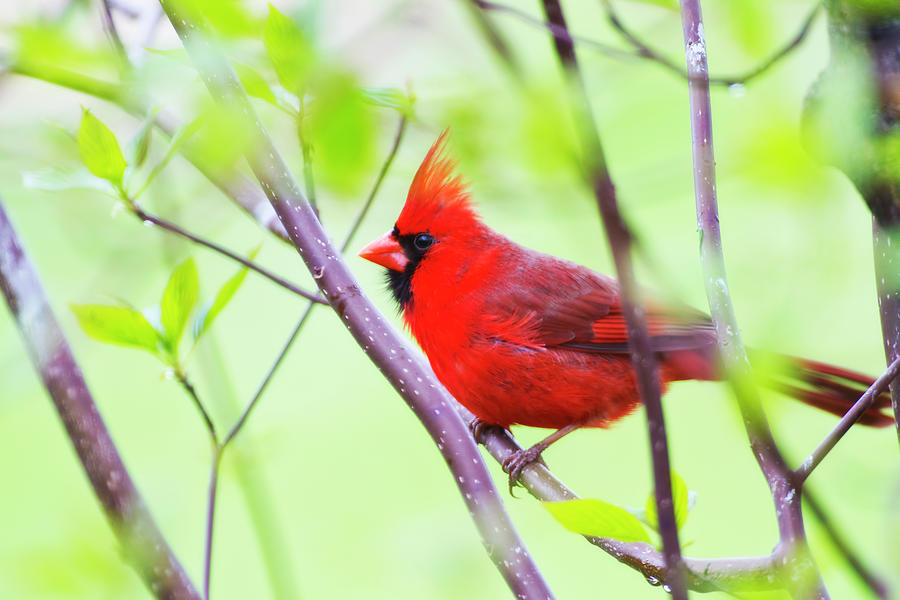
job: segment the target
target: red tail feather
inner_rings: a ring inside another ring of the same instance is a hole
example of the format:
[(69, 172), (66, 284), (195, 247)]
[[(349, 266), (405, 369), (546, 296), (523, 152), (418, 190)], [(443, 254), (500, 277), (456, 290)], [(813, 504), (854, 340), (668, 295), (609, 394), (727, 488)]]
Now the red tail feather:
[[(809, 405), (842, 417), (874, 382), (872, 378), (863, 374), (824, 363), (810, 360), (791, 357), (782, 357), (787, 363), (787, 371), (783, 372), (766, 382), (771, 387)], [(887, 427), (895, 422), (890, 410), (891, 404), (890, 394), (886, 391), (880, 394), (859, 420), (859, 424), (876, 427)]]

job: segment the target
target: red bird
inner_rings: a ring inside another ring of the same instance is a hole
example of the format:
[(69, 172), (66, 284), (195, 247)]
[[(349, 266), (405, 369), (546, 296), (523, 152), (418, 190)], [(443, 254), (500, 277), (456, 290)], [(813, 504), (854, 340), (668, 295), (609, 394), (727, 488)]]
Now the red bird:
[[(462, 180), (454, 174), (454, 163), (444, 155), (445, 132), (431, 148), (413, 179), (405, 204), (392, 231), (366, 246), (359, 255), (388, 269), (388, 284), (401, 309), (404, 322), (429, 358), (433, 370), (451, 394), (477, 417), (476, 427), (493, 424), (505, 428), (515, 424), (558, 430), (527, 450), (510, 457), (503, 465), (514, 483), (520, 471), (552, 443), (579, 427), (605, 427), (635, 410), (640, 401), (629, 351), (617, 280), (574, 263), (520, 246), (482, 223)], [(658, 360), (661, 388), (674, 380), (719, 380), (714, 329), (708, 317), (699, 311), (657, 303), (646, 304), (647, 320)], [(867, 376), (812, 361), (784, 357), (791, 368), (772, 386), (810, 405), (841, 416), (873, 381)], [(890, 425), (894, 419), (882, 410), (890, 406), (889, 396), (883, 393), (859, 422), (877, 427)]]

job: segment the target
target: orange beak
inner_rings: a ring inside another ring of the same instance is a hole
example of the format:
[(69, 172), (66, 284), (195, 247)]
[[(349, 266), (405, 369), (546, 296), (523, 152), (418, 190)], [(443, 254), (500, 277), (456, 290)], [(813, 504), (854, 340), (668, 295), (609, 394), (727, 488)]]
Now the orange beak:
[(403, 271), (409, 261), (398, 242), (393, 237), (391, 231), (370, 243), (359, 252), (359, 256), (384, 267), (397, 271)]

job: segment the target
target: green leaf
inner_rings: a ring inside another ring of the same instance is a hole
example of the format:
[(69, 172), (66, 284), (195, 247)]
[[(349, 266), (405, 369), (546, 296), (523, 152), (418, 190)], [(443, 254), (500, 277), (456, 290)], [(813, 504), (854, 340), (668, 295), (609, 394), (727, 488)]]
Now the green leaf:
[(78, 130), (77, 141), (82, 161), (91, 173), (116, 185), (121, 185), (126, 164), (116, 138), (109, 128), (98, 119), (87, 109), (83, 109), (81, 122)]
[(268, 83), (256, 70), (249, 66), (234, 61), (233, 66), (245, 90), (249, 96), (258, 98), (276, 106), (280, 105), (279, 104)]
[[(233, 276), (226, 281), (217, 293), (213, 301), (199, 311), (195, 318), (193, 326), (193, 334), (195, 340), (200, 338), (211, 326), (213, 322), (233, 297), (243, 282), (249, 270), (247, 267), (243, 267)], [(248, 259), (253, 260), (262, 246), (258, 246), (248, 254)]]
[(99, 305), (82, 305), (72, 304), (70, 306), (80, 325), (87, 335), (95, 339), (103, 342), (142, 349), (157, 354), (159, 349), (160, 338), (159, 334), (140, 311), (128, 307)]
[(314, 56), (313, 47), (297, 24), (291, 19), (280, 13), (274, 6), (270, 5), (270, 11), (264, 27), (263, 39), (266, 50), (277, 76), (283, 87), (292, 92), (299, 95), (309, 76), (314, 63)]
[(303, 129), (313, 146), (316, 172), (323, 184), (339, 193), (353, 194), (358, 191), (374, 162), (376, 124), (371, 106), (366, 103), (352, 76), (345, 73), (337, 72), (317, 81), (313, 102), (309, 103)]
[(162, 296), (160, 318), (165, 334), (168, 347), (172, 353), (176, 355), (178, 344), (183, 334), (189, 315), (198, 301), (199, 281), (196, 265), (192, 259), (188, 259), (176, 268), (170, 277)]
[(146, 159), (149, 149), (152, 128), (159, 109), (157, 107), (148, 114), (135, 134), (127, 144), (125, 152), (127, 162), (129, 166), (136, 168), (142, 165)]
[(62, 191), (74, 189), (86, 189), (102, 191), (114, 195), (115, 191), (109, 182), (94, 175), (83, 168), (72, 171), (66, 171), (53, 167), (48, 167), (43, 169), (22, 172), (23, 184), (26, 188), (50, 191)]
[[(677, 528), (681, 529), (686, 519), (688, 510), (688, 490), (684, 481), (676, 472), (672, 471), (671, 476), (675, 518)], [(647, 521), (654, 529), (658, 530), (658, 519), (655, 495), (651, 493), (647, 500), (645, 509)]]
[(576, 499), (568, 501), (552, 502), (542, 502), (543, 506), (565, 527), (571, 531), (582, 535), (612, 538), (627, 542), (651, 542), (648, 534), (636, 517), (624, 509), (597, 499)]
[(165, 155), (153, 168), (144, 183), (133, 195), (133, 199), (137, 199), (147, 188), (154, 179), (168, 164), (184, 142), (200, 129), (202, 122), (201, 117), (189, 123), (182, 125), (175, 133), (172, 137)]
[(408, 95), (401, 90), (393, 88), (361, 88), (361, 93), (364, 100), (376, 106), (393, 109), (409, 117), (413, 117), (413, 108), (415, 100), (414, 96)]

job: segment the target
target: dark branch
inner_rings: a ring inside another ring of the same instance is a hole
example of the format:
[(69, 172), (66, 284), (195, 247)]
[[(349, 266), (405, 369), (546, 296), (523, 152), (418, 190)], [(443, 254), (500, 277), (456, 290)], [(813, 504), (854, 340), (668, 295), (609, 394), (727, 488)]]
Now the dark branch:
[(64, 336), (53, 314), (33, 266), (27, 257), (1, 203), (0, 206), (0, 288), (22, 335), (32, 360), (54, 404), (96, 495), (127, 557), (152, 593), (161, 600), (199, 600), (200, 596), (158, 529), (128, 473), (102, 419)]
[(621, 304), (628, 331), (628, 341), (640, 395), (645, 406), (649, 433), (658, 519), (667, 573), (666, 577), (673, 599), (678, 600), (687, 598), (672, 492), (671, 471), (662, 405), (658, 366), (653, 352), (631, 260), (631, 235), (620, 213), (613, 183), (607, 166), (602, 144), (590, 107), (590, 103), (578, 65), (573, 41), (568, 30), (559, 0), (543, 0), (542, 5), (547, 19), (561, 35), (554, 35), (554, 45), (571, 90), (576, 123), (581, 132), (586, 174), (593, 189), (612, 253), (621, 287)]

